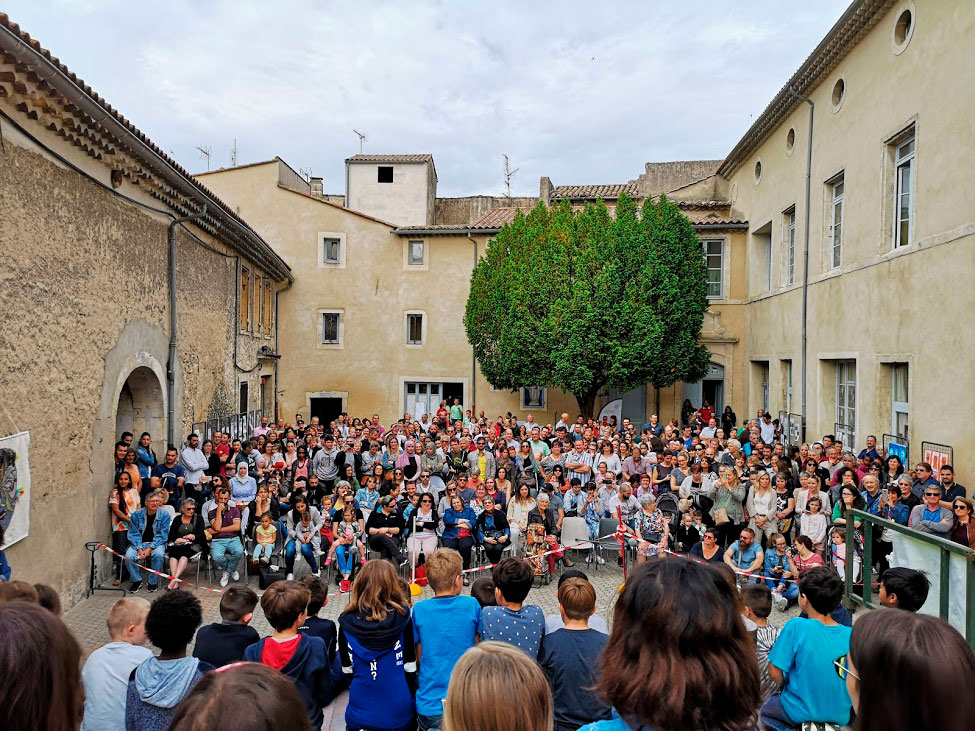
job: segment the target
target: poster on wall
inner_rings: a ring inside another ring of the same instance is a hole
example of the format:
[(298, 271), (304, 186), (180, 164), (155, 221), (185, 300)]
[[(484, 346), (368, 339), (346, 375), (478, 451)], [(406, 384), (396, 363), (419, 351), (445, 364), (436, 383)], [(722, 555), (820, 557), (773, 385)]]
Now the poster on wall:
[(0, 438), (0, 525), (4, 533), (3, 549), (26, 537), (29, 530), (30, 476), (28, 453), (30, 441), (29, 432), (20, 433)]

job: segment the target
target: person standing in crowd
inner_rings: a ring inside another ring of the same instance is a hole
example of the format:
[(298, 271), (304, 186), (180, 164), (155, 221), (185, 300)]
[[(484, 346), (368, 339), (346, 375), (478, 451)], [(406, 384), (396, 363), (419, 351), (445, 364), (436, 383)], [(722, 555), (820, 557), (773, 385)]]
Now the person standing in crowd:
[(925, 484), (922, 493), (923, 503), (913, 508), (910, 515), (908, 526), (921, 532), (928, 533), (937, 537), (947, 539), (954, 521), (952, 511), (941, 505), (941, 497), (942, 493), (940, 485), (936, 482)]
[(261, 638), (255, 629), (249, 626), (258, 600), (256, 593), (250, 588), (245, 586), (234, 586), (226, 589), (221, 595), (219, 607), (221, 622), (211, 624), (200, 628), (194, 645), (193, 656), (218, 668), (241, 661), (245, 650)]
[(721, 546), (727, 546), (734, 541), (733, 536), (737, 535), (745, 525), (744, 512), (744, 502), (747, 489), (745, 485), (740, 482), (738, 473), (733, 467), (721, 466), (719, 479), (713, 485), (714, 492), (707, 496), (713, 498), (711, 515), (718, 532), (718, 541)]
[(851, 628), (836, 622), (831, 615), (839, 605), (845, 586), (840, 577), (824, 566), (806, 571), (799, 580), (799, 605), (809, 618), (794, 617), (784, 625), (769, 654), (768, 676), (783, 690), (765, 701), (760, 712), (760, 719), (770, 731), (792, 731), (806, 721), (828, 722), (842, 726), (850, 723), (851, 701), (845, 686), (833, 670), (833, 661), (849, 653)]
[(199, 436), (195, 433), (190, 433), (186, 439), (186, 445), (181, 451), (179, 461), (184, 470), (184, 496), (194, 498), (199, 505), (205, 497), (201, 485), (205, 472), (210, 468), (209, 460), (199, 446)]
[[(149, 561), (151, 569), (156, 572), (161, 572), (165, 557), (165, 552), (171, 521), (170, 513), (160, 510), (167, 494), (162, 490), (155, 490), (147, 496), (146, 507), (134, 511), (129, 517), (127, 539), (129, 544), (125, 555), (131, 582), (129, 591), (136, 592), (141, 588), (142, 574), (140, 567), (141, 562)], [(152, 593), (158, 586), (159, 574), (150, 572), (147, 578), (147, 590)]]
[(128, 533), (130, 515), (141, 507), (141, 501), (139, 489), (132, 482), (130, 474), (124, 470), (116, 474), (114, 485), (108, 502), (112, 520), (112, 550), (117, 554), (113, 556), (113, 586), (119, 586), (120, 582), (122, 561), (128, 546)]
[(136, 458), (140, 476), (145, 481), (149, 481), (151, 477), (152, 469), (158, 462), (157, 458), (151, 446), (151, 435), (147, 432), (143, 432), (140, 437), (139, 442), (136, 448)]
[(449, 549), (438, 549), (428, 556), (426, 564), (427, 578), (435, 594), (434, 598), (419, 602), (413, 608), (414, 638), (419, 669), (418, 686), (416, 694), (417, 725), (420, 731), (429, 731), (442, 728), (443, 705), (448, 691), (447, 682), (454, 667), (464, 652), (475, 645), (481, 609), (475, 598), (461, 595), (462, 560), (457, 552)]
[(836, 671), (845, 686), (857, 717), (855, 728), (859, 731), (889, 731), (893, 729), (937, 729), (941, 731), (970, 731), (975, 717), (975, 656), (961, 635), (944, 620), (931, 616), (882, 609), (868, 613), (857, 621), (850, 636), (848, 653), (835, 659)]
[[(612, 708), (612, 718), (585, 725), (579, 731), (634, 731), (657, 728), (680, 729), (754, 729), (755, 714), (761, 699), (758, 664), (741, 660), (754, 655), (754, 646), (738, 614), (739, 598), (733, 582), (725, 573), (692, 561), (657, 558), (636, 568), (624, 585), (615, 604), (612, 631), (598, 666), (597, 695)], [(675, 618), (680, 617), (681, 631), (673, 631)]]
[(584, 724), (610, 718), (610, 708), (596, 696), (592, 689), (598, 680), (597, 671), (599, 657), (608, 640), (607, 634), (590, 628), (589, 619), (595, 613), (596, 597), (595, 590), (589, 582), (578, 578), (571, 578), (559, 584), (557, 596), (563, 627), (544, 636), (539, 661), (549, 680), (552, 689), (556, 731), (574, 731)]
[(363, 567), (352, 586), (349, 603), (339, 618), (338, 649), (343, 672), (351, 678), (345, 718), (348, 730), (395, 731), (413, 731), (415, 710), (413, 695), (416, 689), (416, 670), (415, 633), (409, 607), (409, 599), (403, 591), (392, 564), (386, 561), (370, 561)]
[(261, 607), (273, 631), (271, 636), (262, 639), (244, 649), (243, 660), (271, 667), (291, 679), (301, 698), (309, 721), (314, 729), (320, 729), (323, 722), (323, 707), (332, 700), (331, 670), (326, 647), (322, 639), (313, 635), (299, 633), (298, 629), (305, 621), (310, 592), (302, 583), (294, 581), (276, 581), (261, 596)]
[(952, 498), (951, 508), (953, 513), (953, 522), (949, 534), (949, 539), (970, 549), (975, 550), (975, 503), (969, 498), (962, 496)]
[(128, 678), (133, 669), (152, 656), (152, 652), (144, 646), (147, 640), (145, 624), (150, 605), (144, 598), (126, 597), (116, 601), (110, 609), (106, 620), (110, 641), (90, 654), (82, 670), (82, 678), (84, 685), (84, 716), (80, 731), (102, 731), (106, 729), (121, 729), (125, 727), (125, 713)]
[[(177, 505), (182, 496), (182, 492), (185, 479), (185, 469), (177, 463), (178, 455), (177, 448), (171, 444), (166, 451), (163, 464), (158, 464), (152, 468), (152, 471), (148, 490), (165, 490), (167, 494), (165, 504)], [(145, 502), (147, 488), (143, 484), (143, 499)]]
[[(456, 664), (450, 678), (448, 693), (444, 705), (444, 731), (552, 731), (554, 722), (552, 694), (543, 673), (537, 663), (512, 646), (500, 642), (486, 641), (468, 650)], [(516, 702), (509, 702), (513, 688), (517, 689)]]
[(159, 656), (151, 656), (138, 665), (129, 675), (125, 711), (125, 731), (155, 731), (168, 728), (177, 707), (204, 674), (215, 669), (212, 665), (187, 655), (187, 648), (202, 620), (202, 607), (199, 599), (187, 591), (177, 590), (160, 596), (152, 603), (145, 621), (145, 626), (150, 642), (161, 650)]
[(334, 435), (327, 433), (323, 441), (323, 448), (319, 450), (312, 460), (311, 468), (318, 477), (325, 493), (329, 494), (333, 492), (338, 473), (337, 459), (339, 452), (335, 445)]

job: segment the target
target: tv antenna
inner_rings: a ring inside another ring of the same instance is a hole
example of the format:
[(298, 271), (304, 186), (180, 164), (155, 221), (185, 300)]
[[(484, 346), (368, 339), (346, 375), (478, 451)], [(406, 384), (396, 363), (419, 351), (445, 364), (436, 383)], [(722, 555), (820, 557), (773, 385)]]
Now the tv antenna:
[(230, 160), (231, 167), (237, 167), (238, 153), (237, 141), (235, 137), (233, 147), (231, 151)]
[(363, 151), (363, 142), (367, 141), (367, 137), (365, 133), (362, 133), (355, 129), (354, 132), (359, 138), (360, 146), (360, 155)]
[(196, 148), (200, 153), (200, 159), (206, 159), (207, 172), (210, 170), (210, 162), (211, 158), (212, 150), (211, 146), (207, 145), (201, 146), (196, 146)]
[(511, 179), (515, 173), (517, 173), (519, 169), (510, 170), (510, 165), (509, 156), (504, 153), (504, 172), (506, 195), (509, 205), (511, 202)]

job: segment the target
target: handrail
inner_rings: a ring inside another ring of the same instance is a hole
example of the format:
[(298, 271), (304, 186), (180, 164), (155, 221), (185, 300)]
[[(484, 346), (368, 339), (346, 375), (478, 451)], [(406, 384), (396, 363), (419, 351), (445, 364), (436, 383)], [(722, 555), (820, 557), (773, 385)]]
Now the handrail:
[[(975, 651), (975, 551), (957, 543), (900, 524), (859, 509), (851, 509), (846, 512), (860, 521), (863, 532), (863, 549), (862, 562), (864, 577), (862, 583), (862, 596), (855, 593), (853, 571), (845, 571), (846, 597), (851, 601), (871, 609), (876, 607), (872, 599), (873, 588), (870, 579), (872, 563), (872, 546), (873, 530), (887, 528), (937, 548), (940, 554), (939, 607), (939, 616), (947, 621), (949, 613), (949, 584), (951, 579), (950, 560), (952, 553), (966, 560), (965, 577), (965, 633), (968, 644)], [(854, 566), (854, 541), (848, 540), (846, 544), (846, 566)]]

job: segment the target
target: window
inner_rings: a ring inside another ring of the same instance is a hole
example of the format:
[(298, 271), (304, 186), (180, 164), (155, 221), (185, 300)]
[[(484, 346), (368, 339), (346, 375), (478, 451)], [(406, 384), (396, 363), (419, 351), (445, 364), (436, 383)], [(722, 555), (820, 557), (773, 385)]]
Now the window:
[(830, 231), (830, 268), (837, 268), (841, 265), (842, 257), (842, 238), (843, 216), (844, 187), (844, 177), (842, 173), (829, 184), (831, 199), (831, 205), (829, 233)]
[(322, 263), (328, 265), (336, 265), (340, 263), (340, 249), (341, 243), (339, 239), (333, 238), (322, 238)]
[(265, 316), (264, 314), (265, 335), (272, 336), (274, 329), (274, 323), (273, 318), (274, 314), (273, 303), (273, 293), (270, 279), (265, 280), (264, 301)]
[(763, 294), (771, 290), (772, 242), (772, 235), (773, 221), (768, 221), (751, 232), (751, 248), (749, 254), (748, 272), (749, 282), (749, 294), (754, 296)]
[(796, 219), (795, 206), (784, 212), (784, 235), (786, 250), (786, 284), (792, 285), (795, 281), (795, 247)]
[(793, 361), (790, 359), (781, 360), (782, 367), (784, 390), (784, 409), (786, 413), (792, 413), (793, 397)]
[(896, 144), (894, 156), (895, 170), (894, 199), (894, 249), (910, 244), (913, 236), (914, 224), (914, 202), (913, 198), (915, 170), (915, 137), (912, 129), (908, 136)]
[(905, 438), (909, 438), (909, 365), (905, 363), (893, 363), (892, 368), (892, 434)]
[(751, 409), (756, 410), (760, 409), (766, 412), (770, 410), (770, 395), (769, 391), (770, 383), (770, 362), (767, 360), (751, 360), (751, 367), (750, 394)]
[(423, 331), (424, 319), (423, 314), (409, 313), (407, 316), (407, 345), (423, 345)]
[(393, 167), (389, 166), (379, 166), (377, 169), (377, 183), (393, 183)]
[(708, 289), (707, 297), (717, 299), (723, 296), (722, 286), (723, 282), (723, 252), (724, 240), (706, 240), (702, 242), (706, 261)]
[(410, 240), (408, 246), (408, 262), (410, 266), (423, 266), (425, 259), (425, 248), (424, 241), (420, 240)]
[(341, 332), (340, 328), (341, 322), (341, 313), (335, 312), (322, 312), (321, 341), (322, 344), (340, 344), (340, 340)]
[(835, 429), (837, 438), (841, 438), (845, 448), (851, 449), (855, 443), (856, 403), (856, 360), (842, 360), (835, 363), (836, 377), (836, 420)]
[(537, 386), (528, 386), (520, 389), (521, 393), (521, 409), (544, 409), (546, 404), (546, 396), (547, 398), (546, 388)]
[(251, 326), (250, 297), (250, 274), (247, 268), (242, 267), (240, 277), (239, 312), (239, 328), (244, 331), (249, 331)]
[(768, 362), (760, 364), (761, 390), (761, 407), (764, 412), (769, 412), (770, 407), (769, 398), (769, 366)]
[(248, 382), (244, 381), (239, 383), (239, 413), (246, 413), (249, 409), (249, 386)]
[(264, 331), (265, 325), (264, 317), (265, 313), (263, 303), (265, 284), (265, 279), (261, 277), (257, 277), (256, 282), (255, 312), (257, 319), (257, 326), (254, 332), (259, 335)]

